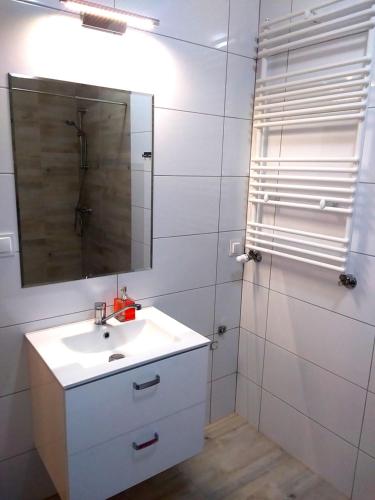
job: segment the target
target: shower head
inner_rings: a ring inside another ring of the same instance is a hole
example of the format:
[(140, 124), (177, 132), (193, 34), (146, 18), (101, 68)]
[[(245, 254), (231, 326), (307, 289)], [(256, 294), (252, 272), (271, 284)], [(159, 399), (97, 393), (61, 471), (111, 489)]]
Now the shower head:
[(77, 125), (74, 121), (70, 120), (66, 120), (65, 123), (66, 125), (75, 127), (75, 128), (77, 131), (79, 136), (85, 136), (86, 134), (81, 128), (77, 126)]

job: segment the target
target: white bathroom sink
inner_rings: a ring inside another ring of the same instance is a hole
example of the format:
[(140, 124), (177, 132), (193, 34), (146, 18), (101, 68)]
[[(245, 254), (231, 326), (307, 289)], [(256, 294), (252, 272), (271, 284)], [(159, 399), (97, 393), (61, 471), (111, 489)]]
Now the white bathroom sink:
[(208, 344), (209, 340), (201, 335), (153, 307), (148, 307), (136, 312), (136, 319), (128, 322), (122, 323), (115, 319), (109, 320), (106, 325), (95, 325), (93, 320), (78, 322), (26, 334), (26, 338), (41, 357), (63, 387), (67, 388), (114, 373), (125, 370), (185, 351), (201, 347)]

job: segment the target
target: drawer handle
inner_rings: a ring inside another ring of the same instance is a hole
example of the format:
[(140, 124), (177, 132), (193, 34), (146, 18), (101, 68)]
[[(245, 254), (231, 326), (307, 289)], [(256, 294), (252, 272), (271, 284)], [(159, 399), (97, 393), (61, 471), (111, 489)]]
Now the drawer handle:
[(154, 433), (154, 437), (150, 440), (140, 444), (138, 444), (135, 442), (132, 443), (132, 446), (134, 450), (141, 450), (153, 445), (159, 441), (159, 437), (158, 433)]
[(138, 384), (135, 382), (133, 382), (133, 388), (136, 390), (142, 390), (151, 387), (160, 383), (160, 376), (158, 375), (156, 375), (155, 379), (152, 380), (144, 383), (142, 384)]

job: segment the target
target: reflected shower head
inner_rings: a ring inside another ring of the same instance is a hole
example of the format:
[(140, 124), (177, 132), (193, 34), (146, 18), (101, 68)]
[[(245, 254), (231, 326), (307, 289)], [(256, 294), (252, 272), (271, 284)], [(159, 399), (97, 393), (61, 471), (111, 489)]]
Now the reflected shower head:
[(74, 121), (70, 120), (66, 120), (65, 123), (66, 125), (75, 127), (78, 133), (78, 135), (85, 136), (86, 134), (81, 128), (77, 126), (77, 125)]

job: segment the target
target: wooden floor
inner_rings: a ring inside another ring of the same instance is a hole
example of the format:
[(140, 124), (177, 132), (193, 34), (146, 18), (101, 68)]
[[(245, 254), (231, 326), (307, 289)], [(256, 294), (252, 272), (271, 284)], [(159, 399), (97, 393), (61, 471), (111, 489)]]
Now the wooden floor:
[(206, 430), (206, 440), (203, 452), (189, 460), (158, 475), (122, 493), (111, 498), (111, 500), (217, 500), (221, 499), (236, 500), (287, 500), (291, 499), (308, 500), (344, 500), (348, 498), (339, 493), (331, 486), (298, 461), (289, 455), (246, 423), (242, 417), (233, 415), (208, 426)]
[(112, 498), (111, 500), (215, 500), (221, 499), (236, 500), (287, 500), (292, 499), (315, 500), (345, 500), (345, 496), (339, 493), (331, 486), (254, 429), (238, 416), (230, 416), (207, 427), (205, 448), (201, 454), (140, 484)]

